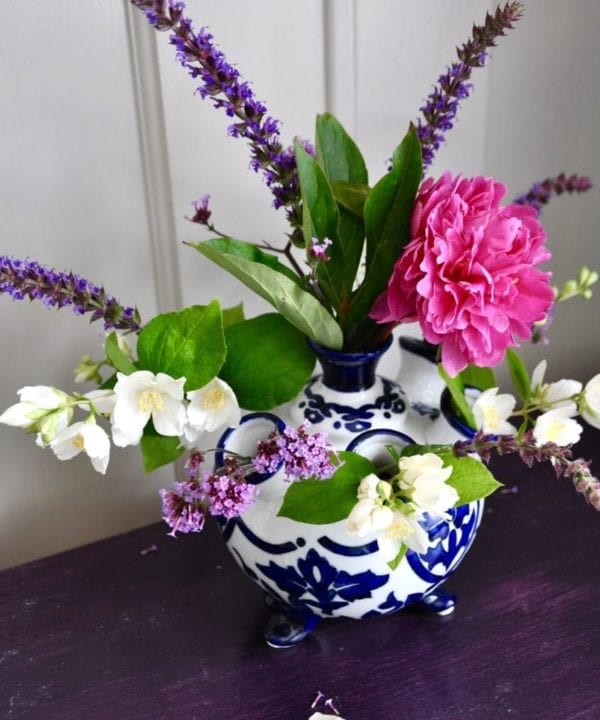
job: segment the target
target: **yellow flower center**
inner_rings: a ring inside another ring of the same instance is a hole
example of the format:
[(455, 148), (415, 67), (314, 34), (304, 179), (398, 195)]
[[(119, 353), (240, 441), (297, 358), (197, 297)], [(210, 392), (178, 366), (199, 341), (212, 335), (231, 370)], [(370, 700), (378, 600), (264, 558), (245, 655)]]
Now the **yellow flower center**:
[(557, 420), (553, 420), (547, 427), (545, 433), (545, 442), (555, 442), (559, 439), (561, 434), (564, 427), (564, 424)]
[(499, 416), (496, 407), (492, 405), (485, 407), (484, 413), (485, 419), (485, 425), (488, 427), (494, 427), (498, 424)]
[(203, 409), (210, 411), (216, 411), (222, 408), (225, 403), (226, 399), (225, 393), (220, 388), (214, 388), (209, 391), (203, 396), (202, 405)]
[(81, 434), (77, 434), (72, 440), (72, 444), (79, 450), (82, 450), (84, 447), (84, 440)]
[(413, 534), (413, 527), (403, 515), (396, 515), (393, 523), (383, 534), (383, 536), (392, 539), (399, 539), (403, 542)]
[(163, 399), (160, 393), (154, 389), (146, 389), (139, 394), (138, 399), (138, 406), (141, 411), (150, 415), (153, 411), (160, 411), (163, 409), (164, 405)]

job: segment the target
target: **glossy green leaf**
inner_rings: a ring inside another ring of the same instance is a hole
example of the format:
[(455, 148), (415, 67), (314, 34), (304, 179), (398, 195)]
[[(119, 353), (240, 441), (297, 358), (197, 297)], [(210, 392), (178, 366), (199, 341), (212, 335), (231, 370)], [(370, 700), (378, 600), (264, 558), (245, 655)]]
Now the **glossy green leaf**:
[(471, 428), (475, 428), (476, 424), (470, 407), (464, 395), (464, 386), (459, 373), (455, 378), (449, 375), (440, 362), (438, 365), (438, 371), (445, 383), (451, 395), (454, 407), (462, 418)]
[(368, 185), (368, 174), (366, 164), (358, 147), (337, 119), (331, 113), (325, 113), (317, 116), (316, 127), (316, 140), (317, 160), (330, 181), (345, 181)]
[(512, 348), (508, 348), (506, 355), (506, 360), (513, 385), (517, 393), (523, 402), (527, 402), (531, 395), (531, 383), (528, 371), (524, 363), (518, 354)]
[(335, 181), (331, 183), (332, 191), (337, 202), (356, 216), (362, 219), (364, 215), (364, 205), (370, 189), (367, 185), (353, 183), (340, 181)]
[(374, 465), (365, 458), (355, 453), (345, 451), (338, 454), (343, 464), (329, 480), (316, 480), (312, 479), (291, 483), (286, 492), (283, 503), (277, 515), (302, 522), (314, 524), (326, 524), (345, 520), (357, 501), (357, 490), (361, 480), (369, 474), (376, 471)]
[(450, 451), (439, 455), (445, 466), (452, 466), (453, 470), (451, 476), (447, 481), (448, 485), (454, 487), (459, 496), (456, 506), (458, 506), (478, 500), (488, 496), (503, 485), (495, 479), (495, 478), (484, 463), (472, 457), (457, 457)]
[[(221, 253), (246, 259), (259, 264), (264, 265), (284, 275), (302, 288), (302, 282), (299, 276), (286, 265), (279, 261), (279, 259), (273, 255), (260, 249), (253, 244), (237, 240), (229, 237), (227, 238), (220, 237), (202, 241), (204, 246), (213, 248)], [(198, 249), (198, 244), (190, 243), (191, 247)]]
[(494, 372), (491, 368), (481, 368), (471, 364), (462, 371), (459, 374), (464, 387), (473, 387), (483, 391), (493, 387), (497, 387), (497, 383)]
[(268, 410), (295, 397), (310, 378), (315, 364), (315, 356), (307, 344), (305, 335), (279, 315), (274, 313), (259, 316), (236, 324), (226, 329), (227, 357), (219, 376), (232, 387), (241, 406), (249, 410)]
[(313, 238), (323, 239), (328, 238), (334, 241), (337, 237), (337, 230), (339, 215), (336, 202), (324, 172), (318, 164), (304, 149), (301, 144), (296, 141), (294, 145), (297, 169), (302, 201), (303, 213), (303, 228), (306, 245), (310, 246)]
[(173, 462), (181, 456), (185, 449), (180, 444), (179, 437), (166, 437), (158, 434), (150, 422), (145, 429), (140, 444), (144, 469), (147, 474), (162, 466)]
[(206, 306), (192, 306), (179, 311), (158, 315), (143, 328), (139, 335), (137, 349), (139, 367), (157, 373), (165, 373), (177, 379), (183, 376), (186, 380), (185, 389), (189, 391), (202, 387), (217, 375), (225, 359), (226, 350), (222, 324), (222, 315), (219, 303), (215, 300)]
[(350, 322), (358, 322), (368, 314), (376, 298), (384, 291), (395, 264), (410, 238), (410, 222), (415, 199), (422, 173), (421, 146), (415, 131), (410, 129), (395, 154), (395, 162), (392, 170), (379, 181), (367, 196), (364, 207), (364, 216), (367, 242), (366, 267), (365, 278), (353, 301), (349, 316)]
[(123, 353), (119, 347), (116, 332), (111, 332), (106, 339), (104, 347), (106, 355), (116, 370), (126, 375), (129, 375), (137, 369), (132, 360)]
[(240, 303), (230, 308), (226, 308), (222, 310), (222, 316), (223, 328), (225, 329), (235, 324), (242, 322), (245, 318), (243, 304), (241, 301)]
[(312, 295), (282, 273), (268, 266), (241, 256), (224, 252), (209, 242), (196, 243), (191, 246), (233, 275), (255, 292), (269, 302), (291, 323), (318, 343), (332, 349), (341, 349), (343, 342), (342, 332), (337, 322), (322, 304)]

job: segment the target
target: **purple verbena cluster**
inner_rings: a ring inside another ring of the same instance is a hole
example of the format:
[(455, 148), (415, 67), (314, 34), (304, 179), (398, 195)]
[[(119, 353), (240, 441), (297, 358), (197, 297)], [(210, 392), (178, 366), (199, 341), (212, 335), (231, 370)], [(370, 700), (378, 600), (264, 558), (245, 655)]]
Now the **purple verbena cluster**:
[(326, 434), (321, 432), (311, 434), (307, 433), (308, 421), (304, 422), (297, 430), (287, 425), (281, 434), (272, 433), (267, 440), (258, 442), (257, 453), (253, 461), (254, 468), (261, 474), (270, 474), (274, 472), (283, 464), (286, 475), (290, 480), (299, 480), (305, 478), (327, 479), (335, 472), (336, 468), (331, 459), (334, 452), (328, 441)]
[(427, 98), (426, 102), (420, 109), (423, 117), (417, 120), (416, 127), (422, 148), (424, 170), (432, 163), (436, 152), (444, 141), (444, 134), (454, 126), (460, 101), (469, 96), (472, 88), (469, 81), (473, 69), (483, 67), (487, 58), (487, 49), (494, 46), (497, 38), (504, 35), (523, 14), (523, 6), (521, 2), (509, 2), (502, 8), (498, 7), (494, 15), (487, 14), (483, 26), (473, 26), (472, 36), (467, 42), (457, 49), (458, 62), (452, 64), (438, 79), (438, 83)]
[(587, 191), (593, 187), (592, 183), (589, 177), (573, 174), (567, 177), (564, 172), (559, 175), (535, 183), (528, 192), (516, 198), (513, 202), (516, 204), (528, 205), (535, 208), (539, 213), (544, 205), (548, 203), (553, 196), (557, 196), (566, 193), (579, 193)]
[(500, 455), (517, 453), (523, 462), (530, 468), (537, 462), (550, 461), (555, 471), (557, 477), (565, 476), (571, 478), (576, 490), (582, 493), (589, 504), (600, 512), (600, 481), (590, 473), (590, 462), (582, 458), (572, 459), (572, 453), (571, 446), (561, 447), (552, 442), (539, 445), (535, 442), (532, 431), (525, 432), (521, 438), (509, 435), (505, 436), (487, 435), (480, 431), (472, 439), (457, 441), (453, 446), (453, 452), (458, 457), (465, 457), (475, 452), (485, 463), (489, 462), (494, 452)]
[(206, 515), (206, 509), (202, 500), (202, 494), (195, 480), (191, 478), (185, 481), (174, 483), (173, 490), (161, 489), (160, 494), (162, 501), (162, 512), (164, 520), (171, 528), (170, 534), (175, 538), (176, 532), (186, 533), (199, 532), (203, 529)]
[(70, 306), (77, 315), (91, 313), (91, 322), (102, 318), (105, 329), (120, 329), (134, 331), (140, 330), (140, 317), (136, 308), (122, 306), (116, 298), (106, 294), (103, 287), (94, 285), (85, 279), (70, 272), (60, 272), (46, 267), (34, 261), (17, 259), (7, 256), (0, 256), (0, 293), (9, 294), (15, 301), (27, 298), (31, 300), (41, 300), (45, 306), (59, 308)]
[(204, 460), (203, 454), (198, 451), (191, 453), (185, 465), (188, 477), (185, 481), (174, 483), (173, 490), (161, 490), (163, 519), (171, 528), (171, 534), (174, 538), (177, 532), (187, 533), (192, 532), (199, 532), (203, 529), (206, 515), (221, 516), (229, 519), (240, 515), (255, 503), (258, 491), (255, 486), (245, 481), (245, 476), (251, 468), (232, 458), (227, 458), (222, 467), (214, 472), (201, 471), (201, 465)]
[(246, 138), (249, 142), (251, 150), (251, 167), (257, 172), (261, 171), (274, 196), (275, 208), (286, 207), (288, 220), (294, 229), (301, 226), (300, 196), (293, 148), (284, 148), (279, 139), (280, 131), (280, 122), (268, 114), (266, 105), (255, 97), (254, 91), (248, 82), (243, 81), (237, 68), (228, 62), (222, 51), (214, 44), (212, 34), (204, 27), (195, 33), (191, 20), (183, 15), (184, 3), (164, 0), (130, 0), (134, 5), (144, 11), (150, 23), (158, 30), (171, 30), (171, 42), (176, 48), (177, 59), (193, 78), (202, 81), (197, 90), (202, 99), (210, 98), (214, 107), (223, 109), (227, 115), (236, 120), (227, 128), (230, 136)]

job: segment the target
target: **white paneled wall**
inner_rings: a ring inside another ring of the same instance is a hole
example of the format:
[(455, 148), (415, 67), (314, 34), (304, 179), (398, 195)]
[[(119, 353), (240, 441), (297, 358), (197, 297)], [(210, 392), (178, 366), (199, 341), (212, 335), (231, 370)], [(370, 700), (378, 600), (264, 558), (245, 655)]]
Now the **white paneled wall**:
[[(286, 231), (283, 214), (272, 211), (269, 191), (249, 169), (245, 142), (226, 137), (227, 119), (194, 94), (194, 83), (176, 63), (166, 35), (151, 32), (141, 14), (120, 0), (99, 2), (4, 0), (0, 63), (0, 254), (31, 257), (60, 269), (70, 269), (101, 283), (126, 303), (137, 303), (144, 318), (179, 304), (203, 303), (218, 295), (231, 305), (245, 298), (252, 313), (264, 306), (182, 242), (203, 239), (203, 231), (185, 220), (193, 200), (209, 192), (215, 225), (239, 239), (278, 242)], [(208, 24), (231, 62), (235, 62), (273, 115), (283, 120), (283, 140), (312, 136), (315, 114), (327, 108), (337, 114), (364, 149), (373, 181), (384, 172), (385, 162), (438, 75), (453, 58), (454, 48), (494, 4), (478, 0), (262, 0), (251, 3), (231, 0), (190, 0), (187, 7), (199, 26)], [(526, 17), (492, 54), (489, 67), (473, 76), (476, 87), (432, 170), (493, 174), (507, 183), (511, 196), (527, 188), (531, 181), (563, 170), (587, 173), (600, 182), (600, 147), (597, 141), (600, 11), (597, 0), (526, 0)], [(84, 457), (62, 464), (18, 430), (0, 426), (0, 566), (7, 566), (150, 522), (160, 516), (156, 489), (170, 481), (170, 469), (145, 478), (135, 449), (115, 452), (105, 478), (94, 473)], [(101, 330), (70, 314), (0, 298), (2, 330), (0, 409), (12, 404), (19, 386), (44, 383), (72, 389), (72, 369), (84, 352), (98, 352)], [(597, 190), (582, 198), (561, 198), (543, 214), (556, 260), (553, 268), (558, 281), (568, 278), (583, 261), (600, 268)], [(594, 305), (576, 301), (557, 318), (552, 346), (547, 349), (552, 374), (586, 377), (598, 368), (600, 320)]]

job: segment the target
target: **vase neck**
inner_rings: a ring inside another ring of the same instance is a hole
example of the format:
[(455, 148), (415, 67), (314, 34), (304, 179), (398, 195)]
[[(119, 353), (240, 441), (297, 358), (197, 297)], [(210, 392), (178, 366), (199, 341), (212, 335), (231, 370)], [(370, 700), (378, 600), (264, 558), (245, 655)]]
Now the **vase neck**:
[(322, 381), (327, 388), (341, 392), (357, 392), (368, 389), (374, 385), (376, 377), (375, 373), (379, 360), (391, 345), (392, 337), (390, 336), (384, 345), (376, 350), (368, 352), (354, 352), (350, 353), (332, 350), (322, 347), (309, 339), (309, 344), (317, 356), (323, 370)]

